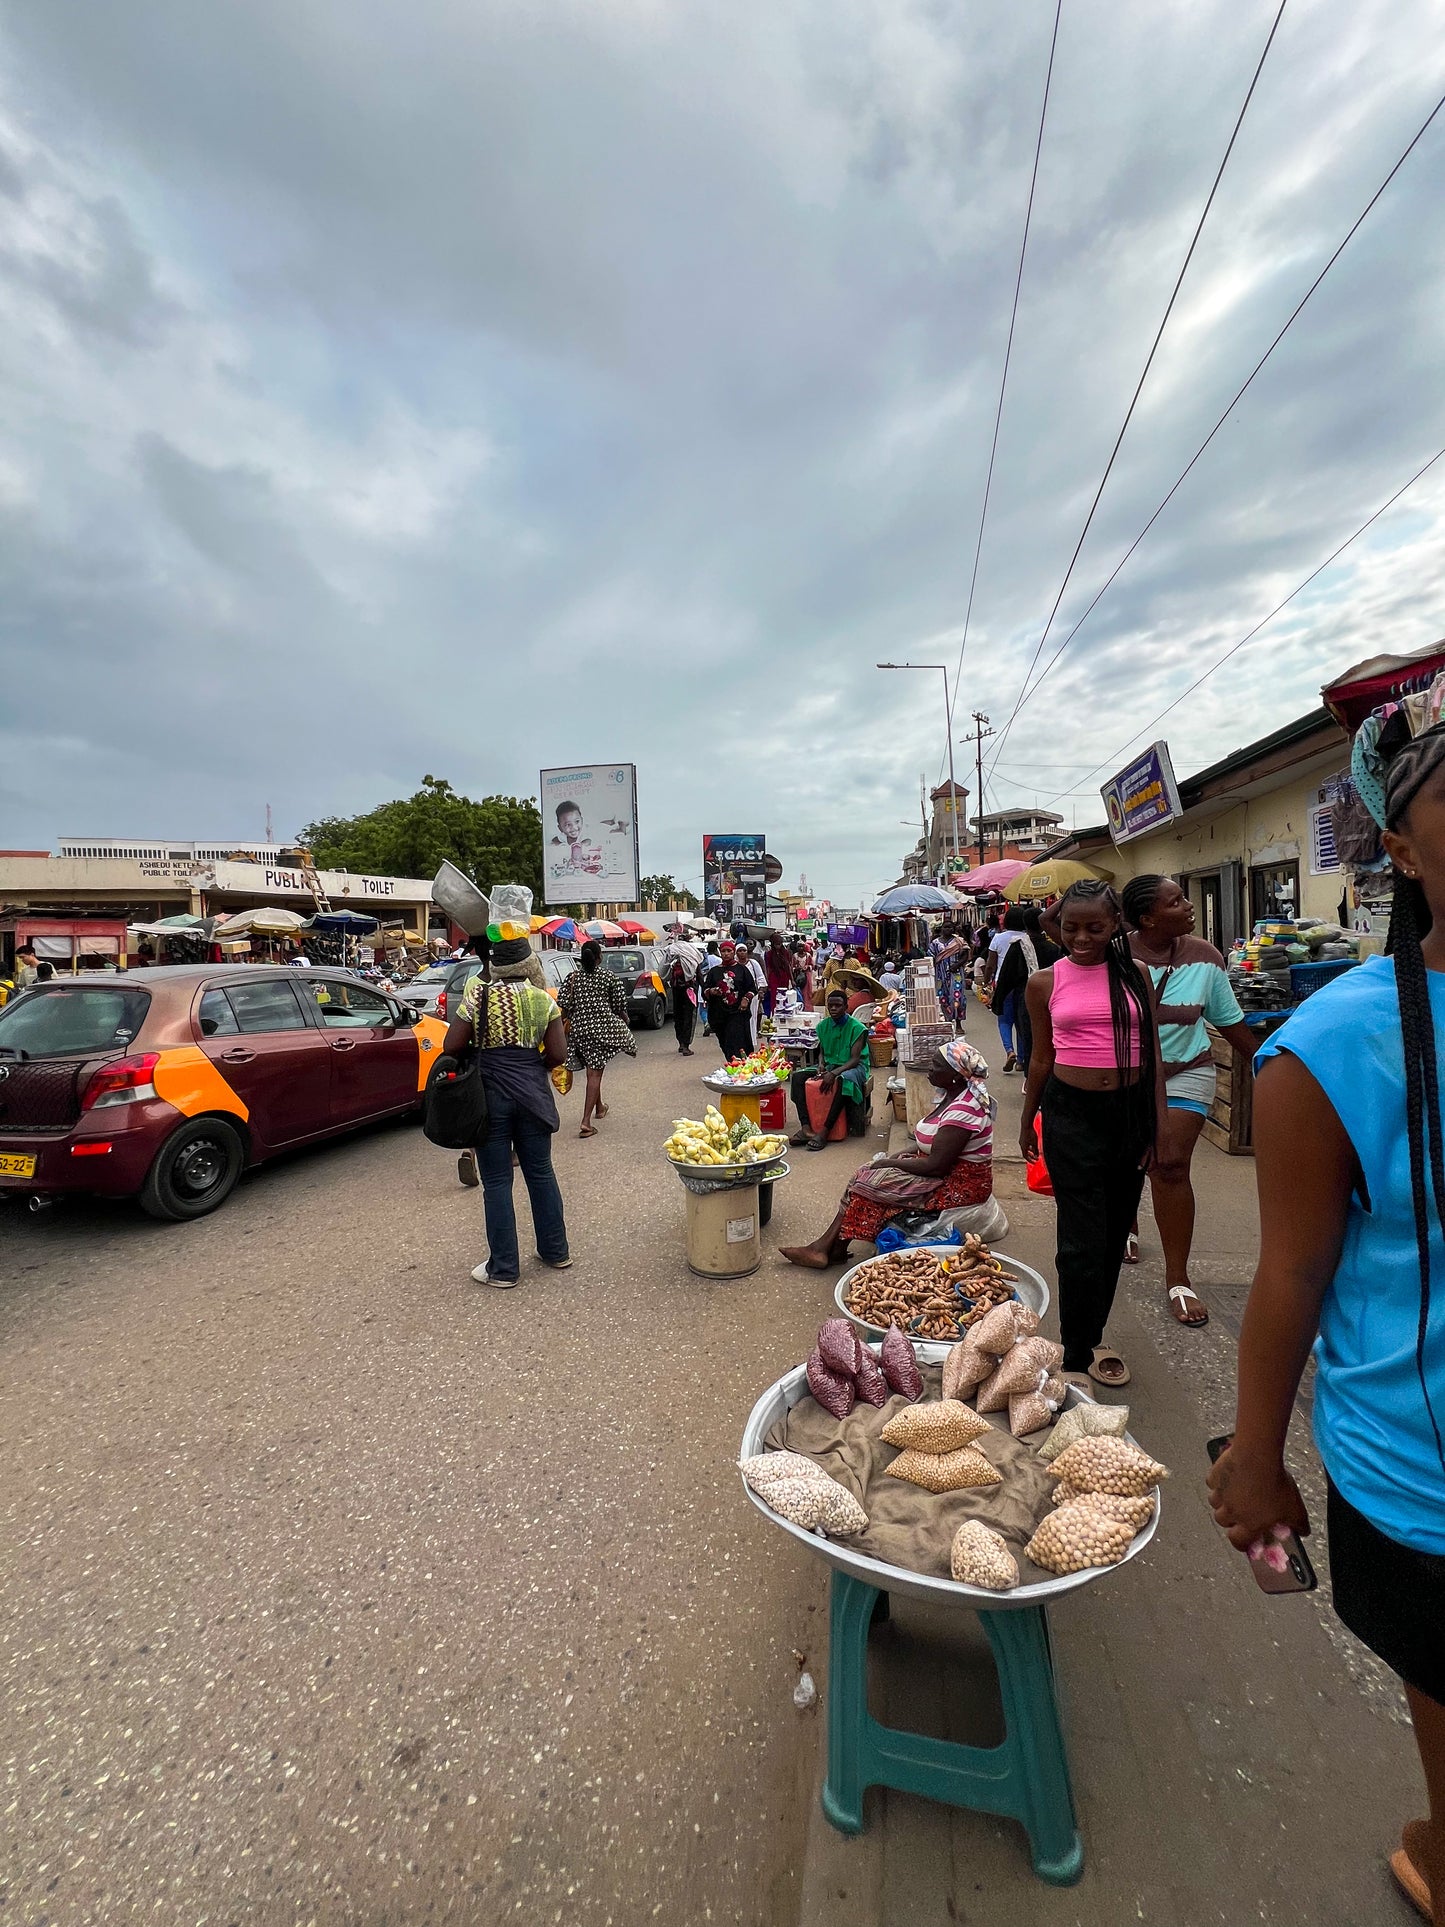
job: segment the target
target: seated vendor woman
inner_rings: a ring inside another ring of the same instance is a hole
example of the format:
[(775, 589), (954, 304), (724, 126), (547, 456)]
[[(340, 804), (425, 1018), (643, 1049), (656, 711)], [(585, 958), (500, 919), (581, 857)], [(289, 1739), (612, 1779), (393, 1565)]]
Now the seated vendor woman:
[[(850, 1107), (850, 1132), (860, 1136), (867, 1123), (863, 1114), (871, 1072), (867, 1027), (847, 1012), (847, 998), (840, 989), (828, 992), (825, 1016), (818, 1021), (815, 1031), (820, 1057), (820, 1070), (799, 1069), (793, 1073), (790, 1089), (802, 1128), (791, 1137), (790, 1144), (815, 1151), (823, 1149), (845, 1103)], [(814, 1132), (807, 1108), (807, 1084), (816, 1075), (825, 1094), (831, 1093), (832, 1100), (822, 1131)]]
[(987, 1063), (967, 1041), (958, 1038), (938, 1049), (929, 1067), (928, 1078), (940, 1095), (937, 1103), (915, 1129), (916, 1149), (860, 1167), (846, 1188), (838, 1214), (824, 1232), (809, 1245), (783, 1249), (781, 1255), (791, 1263), (818, 1270), (847, 1260), (850, 1240), (875, 1242), (884, 1225), (904, 1213), (932, 1213), (985, 1203), (992, 1194), (992, 1118), (986, 1085)]

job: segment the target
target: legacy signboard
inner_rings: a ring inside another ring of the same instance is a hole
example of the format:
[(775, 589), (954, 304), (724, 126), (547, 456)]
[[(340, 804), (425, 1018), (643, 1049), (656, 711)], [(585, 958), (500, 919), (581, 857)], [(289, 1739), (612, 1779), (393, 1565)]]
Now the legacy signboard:
[(1118, 846), (1170, 822), (1183, 812), (1166, 742), (1155, 743), (1114, 776), (1101, 790), (1112, 840)]
[(595, 902), (637, 903), (639, 887), (635, 765), (572, 766), (540, 772), (540, 792), (544, 847), (544, 900), (548, 906)]
[(765, 913), (767, 878), (766, 835), (759, 833), (716, 833), (703, 836), (703, 878), (707, 914), (724, 924), (736, 921), (763, 922)]

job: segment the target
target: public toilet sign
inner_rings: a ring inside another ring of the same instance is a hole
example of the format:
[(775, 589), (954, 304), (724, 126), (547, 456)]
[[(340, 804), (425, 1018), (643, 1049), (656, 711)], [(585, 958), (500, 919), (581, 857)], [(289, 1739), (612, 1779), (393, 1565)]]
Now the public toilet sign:
[(1112, 840), (1118, 846), (1169, 823), (1183, 813), (1167, 744), (1159, 740), (1113, 777), (1101, 790)]

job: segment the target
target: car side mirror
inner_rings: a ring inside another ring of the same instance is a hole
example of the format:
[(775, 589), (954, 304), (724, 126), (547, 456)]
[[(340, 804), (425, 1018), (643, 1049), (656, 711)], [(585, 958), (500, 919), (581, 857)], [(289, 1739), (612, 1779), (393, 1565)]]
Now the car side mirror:
[(413, 1006), (407, 1005), (397, 1007), (396, 1020), (400, 1025), (409, 1026), (414, 1026), (420, 1022), (422, 1013)]

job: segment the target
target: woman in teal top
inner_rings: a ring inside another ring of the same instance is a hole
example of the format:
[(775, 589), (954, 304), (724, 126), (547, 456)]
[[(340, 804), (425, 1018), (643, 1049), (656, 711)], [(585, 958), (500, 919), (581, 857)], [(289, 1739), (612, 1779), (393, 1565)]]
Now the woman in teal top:
[[(1171, 876), (1146, 875), (1132, 878), (1120, 893), (1124, 914), (1132, 930), (1130, 953), (1148, 970), (1159, 999), (1159, 1031), (1164, 1063), (1166, 1111), (1160, 1122), (1157, 1160), (1150, 1173), (1151, 1197), (1164, 1256), (1167, 1303), (1176, 1321), (1189, 1327), (1207, 1324), (1209, 1314), (1191, 1285), (1189, 1265), (1196, 1210), (1191, 1175), (1192, 1155), (1215, 1098), (1216, 1072), (1206, 1023), (1213, 1026), (1247, 1062), (1258, 1041), (1246, 1025), (1218, 949), (1194, 935), (1195, 911), (1187, 894)], [(1125, 1263), (1139, 1261), (1137, 1221), (1126, 1248)]]
[(1315, 1345), (1314, 1431), (1328, 1477), (1328, 1524), (1335, 1609), (1346, 1623), (1405, 1683), (1429, 1792), (1430, 1818), (1409, 1823), (1391, 1869), (1426, 1917), (1445, 1924), (1445, 1233), (1445, 1134), (1437, 1067), (1445, 1042), (1445, 727), (1437, 726), (1404, 746), (1387, 772), (1384, 842), (1395, 867), (1390, 958), (1373, 958), (1309, 998), (1259, 1052), (1253, 1119), (1261, 1218), (1261, 1254), (1240, 1337), (1235, 1441), (1210, 1474), (1215, 1516), (1237, 1548), (1247, 1551), (1279, 1524), (1308, 1532), (1306, 1507), (1282, 1460), (1286, 1433), (1309, 1347)]

